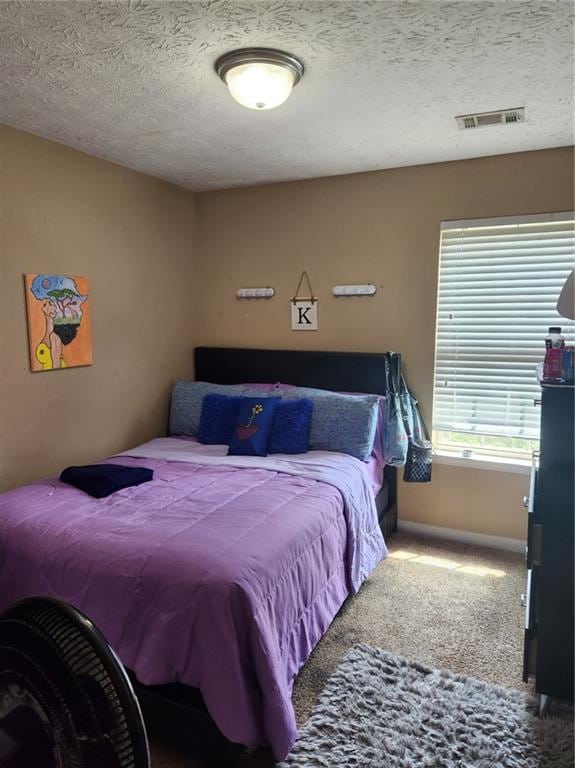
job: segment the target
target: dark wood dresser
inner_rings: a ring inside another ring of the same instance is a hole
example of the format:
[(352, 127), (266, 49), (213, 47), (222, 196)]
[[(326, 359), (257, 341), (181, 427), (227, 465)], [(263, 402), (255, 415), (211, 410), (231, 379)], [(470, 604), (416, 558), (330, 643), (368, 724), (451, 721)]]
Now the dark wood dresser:
[(548, 697), (573, 701), (574, 671), (574, 531), (575, 499), (574, 410), (575, 388), (571, 386), (555, 386), (542, 384), (541, 409), (541, 433), (540, 452), (534, 456), (529, 495), (523, 500), (528, 512), (527, 577), (524, 661), (523, 678), (526, 683), (534, 675), (536, 692), (541, 695), (541, 708), (545, 706)]

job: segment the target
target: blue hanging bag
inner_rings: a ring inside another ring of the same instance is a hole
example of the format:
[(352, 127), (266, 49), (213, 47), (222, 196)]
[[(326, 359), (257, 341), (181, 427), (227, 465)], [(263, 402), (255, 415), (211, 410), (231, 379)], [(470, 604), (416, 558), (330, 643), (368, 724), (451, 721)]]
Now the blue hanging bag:
[(406, 461), (408, 448), (408, 436), (405, 424), (405, 420), (411, 409), (405, 411), (405, 417), (401, 401), (402, 395), (399, 384), (400, 380), (400, 356), (388, 352), (385, 357), (386, 397), (386, 415), (383, 428), (382, 447), (383, 458), (388, 465), (396, 467), (404, 466)]

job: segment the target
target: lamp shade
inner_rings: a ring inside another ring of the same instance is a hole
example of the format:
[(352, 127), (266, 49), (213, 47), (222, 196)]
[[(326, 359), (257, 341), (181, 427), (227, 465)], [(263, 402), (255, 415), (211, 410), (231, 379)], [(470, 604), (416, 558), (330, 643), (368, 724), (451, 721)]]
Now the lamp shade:
[(568, 319), (575, 320), (575, 271), (574, 269), (567, 278), (560, 294), (557, 304), (557, 310), (559, 314)]
[(274, 49), (253, 48), (242, 49), (225, 54), (217, 60), (215, 67), (218, 74), (225, 83), (234, 99), (245, 107), (260, 111), (272, 109), (284, 103), (303, 74), (303, 65), (299, 60), (290, 54)]

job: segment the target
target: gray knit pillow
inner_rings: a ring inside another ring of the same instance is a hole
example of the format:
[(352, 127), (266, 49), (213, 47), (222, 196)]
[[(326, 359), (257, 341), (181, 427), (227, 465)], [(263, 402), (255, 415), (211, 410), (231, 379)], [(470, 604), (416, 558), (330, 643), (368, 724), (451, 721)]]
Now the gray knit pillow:
[(314, 402), (309, 446), (309, 450), (322, 450), (346, 453), (363, 461), (368, 461), (373, 447), (377, 423), (380, 396), (376, 395), (348, 395), (310, 388), (300, 387), (280, 387), (273, 392), (287, 400), (309, 398)]
[(252, 389), (247, 385), (242, 384), (232, 385), (224, 385), (205, 382), (197, 382), (181, 380), (176, 383), (172, 391), (169, 422), (169, 435), (176, 435), (197, 436), (204, 395), (209, 394), (222, 394), (232, 396), (262, 396), (262, 388)]

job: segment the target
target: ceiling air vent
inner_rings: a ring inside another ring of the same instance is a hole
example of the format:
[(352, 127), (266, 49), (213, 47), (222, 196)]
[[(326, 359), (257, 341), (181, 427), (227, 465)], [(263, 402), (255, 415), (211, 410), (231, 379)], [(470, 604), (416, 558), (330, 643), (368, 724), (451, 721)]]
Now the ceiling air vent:
[(489, 112), (458, 116), (455, 119), (460, 130), (464, 130), (488, 126), (518, 123), (525, 121), (525, 110), (523, 106), (520, 108), (510, 109), (494, 112)]

